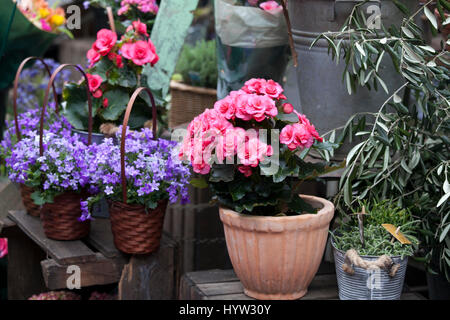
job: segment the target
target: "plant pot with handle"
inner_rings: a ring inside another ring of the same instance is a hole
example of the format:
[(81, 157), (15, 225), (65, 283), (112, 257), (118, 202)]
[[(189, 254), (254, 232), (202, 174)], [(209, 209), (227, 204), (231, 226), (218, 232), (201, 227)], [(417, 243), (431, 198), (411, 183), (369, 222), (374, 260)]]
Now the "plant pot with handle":
[[(333, 146), (321, 138), (305, 115), (296, 113), (292, 105), (284, 102), (283, 88), (273, 80), (250, 79), (242, 89), (217, 102), (214, 109), (208, 109), (190, 123), (180, 153), (181, 157), (191, 162), (194, 171), (204, 176), (190, 183), (200, 187), (209, 186), (214, 198), (220, 205), (220, 217), (223, 222), (228, 251), (235, 271), (243, 285), (245, 294), (258, 299), (298, 299), (305, 295), (322, 259), (327, 239), (329, 224), (334, 214), (334, 205), (327, 200), (312, 196), (299, 195), (299, 189), (303, 181), (313, 179), (324, 172), (335, 170), (321, 162), (313, 163), (307, 162), (305, 158), (309, 150), (323, 148), (331, 150)], [(270, 146), (265, 138), (270, 131)]]
[[(4, 141), (2, 143), (2, 150), (7, 162), (14, 145), (21, 140), (22, 136), (29, 137), (32, 133), (37, 131), (39, 123), (37, 120), (38, 114), (38, 110), (33, 110), (19, 115), (18, 112), (17, 100), (18, 96), (18, 86), (21, 73), (29, 61), (37, 60), (44, 65), (46, 71), (51, 77), (51, 69), (43, 59), (38, 57), (28, 57), (22, 61), (16, 73), (13, 89), (13, 103), (14, 125), (7, 129)], [(28, 214), (35, 216), (40, 216), (40, 206), (35, 204), (31, 196), (31, 195), (35, 190), (24, 183), (24, 177), (18, 177), (11, 180), (18, 182), (24, 206)], [(46, 120), (54, 124), (58, 123), (62, 124), (48, 128), (52, 133), (60, 133), (65, 130), (71, 130), (67, 128), (62, 121), (58, 113), (58, 109), (56, 106), (54, 114), (50, 115), (46, 114)], [(54, 84), (52, 82), (52, 85), (55, 103), (57, 103), (57, 95)]]
[[(105, 195), (110, 205), (109, 211), (115, 246), (122, 252), (130, 254), (148, 254), (159, 249), (166, 207), (168, 202), (175, 203), (180, 197), (183, 204), (187, 201), (187, 187), (189, 176), (189, 168), (176, 158), (173, 158), (171, 151), (176, 146), (177, 142), (160, 139), (156, 139), (157, 127), (157, 109), (152, 93), (148, 88), (140, 87), (134, 92), (127, 106), (122, 127), (117, 134), (121, 146), (114, 144), (112, 138), (105, 139), (99, 147), (97, 154), (92, 166), (96, 168), (95, 178), (96, 186), (101, 192), (95, 197), (88, 199), (88, 209)], [(134, 102), (143, 90), (149, 95), (152, 106), (152, 117), (153, 123), (152, 130), (145, 128), (138, 131), (129, 131), (127, 125)]]
[(332, 242), (340, 300), (399, 300), (402, 294), (408, 259), (413, 253), (413, 244), (419, 243), (414, 236), (419, 221), (413, 221), (411, 214), (406, 210), (399, 208), (390, 201), (386, 200), (378, 203), (369, 204), (368, 214), (364, 205), (361, 212), (355, 214), (339, 228), (333, 232)]
[[(86, 75), (81, 67), (73, 65), (60, 65), (51, 76), (45, 94), (40, 119), (39, 134), (33, 132), (23, 138), (17, 143), (12, 151), (12, 162), (18, 165), (10, 168), (20, 176), (28, 173), (26, 183), (35, 190), (31, 196), (36, 205), (43, 205), (40, 215), (45, 233), (49, 238), (57, 240), (74, 240), (79, 239), (87, 235), (89, 231), (89, 223), (82, 214), (83, 201), (89, 189), (92, 170), (90, 166), (96, 153), (95, 145), (91, 146), (91, 134), (88, 138), (88, 145), (82, 142), (77, 134), (72, 136), (70, 130), (59, 133), (54, 133), (44, 129), (44, 123), (50, 90), (57, 75), (61, 70), (67, 67), (74, 67), (87, 79)], [(89, 113), (92, 114), (92, 107), (89, 90), (86, 86)], [(89, 132), (92, 132), (92, 117), (90, 117), (89, 126)]]

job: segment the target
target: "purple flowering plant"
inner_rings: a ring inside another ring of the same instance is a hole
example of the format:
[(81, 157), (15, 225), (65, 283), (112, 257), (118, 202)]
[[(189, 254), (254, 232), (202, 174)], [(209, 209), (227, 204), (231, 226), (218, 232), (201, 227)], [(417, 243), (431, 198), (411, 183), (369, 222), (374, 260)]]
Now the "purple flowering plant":
[[(55, 103), (51, 102), (46, 110), (44, 117), (44, 128), (50, 132), (55, 134), (59, 134), (65, 136), (69, 136), (71, 132), (72, 128), (70, 124), (64, 116), (56, 114), (54, 110), (55, 108)], [(26, 137), (34, 136), (39, 129), (41, 112), (40, 108), (34, 108), (18, 114), (18, 123), (21, 136)], [(17, 142), (17, 137), (14, 119), (10, 120), (11, 121), (6, 120), (5, 123), (6, 130), (5, 130), (3, 139), (0, 144), (0, 154), (4, 157), (8, 157)]]
[[(178, 142), (161, 139), (153, 139), (152, 131), (146, 127), (138, 131), (131, 131), (127, 129), (125, 148), (125, 170), (127, 189), (127, 203), (143, 205), (147, 209), (153, 209), (157, 207), (158, 201), (168, 199), (171, 204), (180, 200), (182, 204), (188, 203), (188, 187), (190, 176), (190, 168), (179, 160), (177, 154), (173, 153)], [(123, 201), (122, 196), (120, 150), (120, 145), (114, 143), (112, 138), (106, 138), (103, 143), (97, 146), (96, 155), (90, 164), (90, 168), (92, 183), (99, 192), (96, 196), (89, 197), (87, 201), (82, 203), (83, 219), (91, 218), (89, 211), (93, 204), (100, 200), (103, 196), (112, 201)], [(115, 138), (120, 142), (121, 132), (121, 126)]]
[(12, 150), (10, 156), (6, 158), (6, 164), (9, 174), (10, 180), (18, 183), (22, 183), (37, 190), (32, 195), (33, 200), (37, 205), (41, 205), (53, 202), (54, 197), (69, 191), (80, 193), (93, 190), (89, 188), (93, 174), (94, 167), (90, 166), (96, 156), (97, 148), (95, 144), (88, 146), (84, 143), (78, 135), (72, 135), (68, 134), (62, 135), (45, 130), (43, 138), (43, 147), (44, 151), (41, 157), (39, 153), (39, 135), (34, 131), (27, 137), (18, 142)]

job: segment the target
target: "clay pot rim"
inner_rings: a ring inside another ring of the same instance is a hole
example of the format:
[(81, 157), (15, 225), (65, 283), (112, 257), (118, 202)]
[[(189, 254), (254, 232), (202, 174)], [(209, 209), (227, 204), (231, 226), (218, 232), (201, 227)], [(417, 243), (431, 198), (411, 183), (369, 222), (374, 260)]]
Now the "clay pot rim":
[[(338, 251), (339, 252), (343, 255), (345, 255), (346, 252), (342, 250), (337, 248), (333, 237), (335, 236), (335, 231), (337, 230), (334, 230), (330, 232), (332, 233), (331, 240), (331, 244), (334, 250)], [(402, 256), (400, 255), (390, 255), (388, 256), (392, 259), (395, 258), (400, 260), (408, 259), (411, 256), (404, 256), (404, 258), (402, 259)], [(360, 255), (361, 258), (372, 258), (377, 259), (382, 256), (366, 255)]]
[(331, 215), (330, 222), (333, 215), (334, 217), (334, 212), (335, 208), (332, 202), (323, 198), (315, 196), (299, 194), (301, 198), (309, 203), (314, 202), (320, 203), (323, 207), (319, 209), (318, 213), (312, 214), (310, 213), (291, 216), (263, 216), (251, 215), (239, 213), (231, 209), (221, 206), (223, 214), (230, 215), (236, 215), (244, 219), (260, 220), (261, 219), (272, 222), (289, 221), (294, 221), (298, 222), (304, 220), (313, 220), (320, 219), (323, 217)]

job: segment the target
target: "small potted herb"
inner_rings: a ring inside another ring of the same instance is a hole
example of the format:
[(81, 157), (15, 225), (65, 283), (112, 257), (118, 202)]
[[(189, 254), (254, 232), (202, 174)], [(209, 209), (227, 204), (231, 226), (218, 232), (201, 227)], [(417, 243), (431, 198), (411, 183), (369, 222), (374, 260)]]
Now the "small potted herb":
[(332, 233), (332, 240), (339, 291), (340, 300), (395, 300), (400, 299), (406, 271), (408, 256), (412, 256), (414, 252), (414, 245), (419, 244), (415, 236), (418, 229), (419, 221), (415, 221), (409, 211), (398, 207), (391, 202), (386, 200), (369, 205), (362, 206), (360, 213), (356, 213)]
[(199, 41), (193, 46), (185, 44), (183, 48), (179, 59), (170, 85), (171, 91), (171, 106), (169, 116), (169, 127), (173, 128), (181, 124), (189, 122), (196, 116), (203, 112), (208, 106), (213, 105), (217, 98), (216, 85), (217, 87), (217, 70), (216, 45), (214, 40), (208, 41)]

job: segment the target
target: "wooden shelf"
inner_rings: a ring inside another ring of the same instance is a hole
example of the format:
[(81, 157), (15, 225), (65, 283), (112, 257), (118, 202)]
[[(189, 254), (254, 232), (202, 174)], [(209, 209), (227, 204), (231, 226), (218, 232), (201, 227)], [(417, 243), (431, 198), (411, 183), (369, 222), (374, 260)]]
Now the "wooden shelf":
[[(191, 272), (184, 275), (181, 281), (179, 299), (184, 300), (247, 300), (252, 299), (244, 294), (242, 285), (233, 270), (208, 270), (206, 271)], [(318, 274), (313, 280), (309, 287), (308, 292), (301, 300), (339, 300), (338, 293), (337, 283), (335, 274)], [(424, 300), (425, 298), (419, 294), (414, 292), (404, 292), (400, 300)]]

